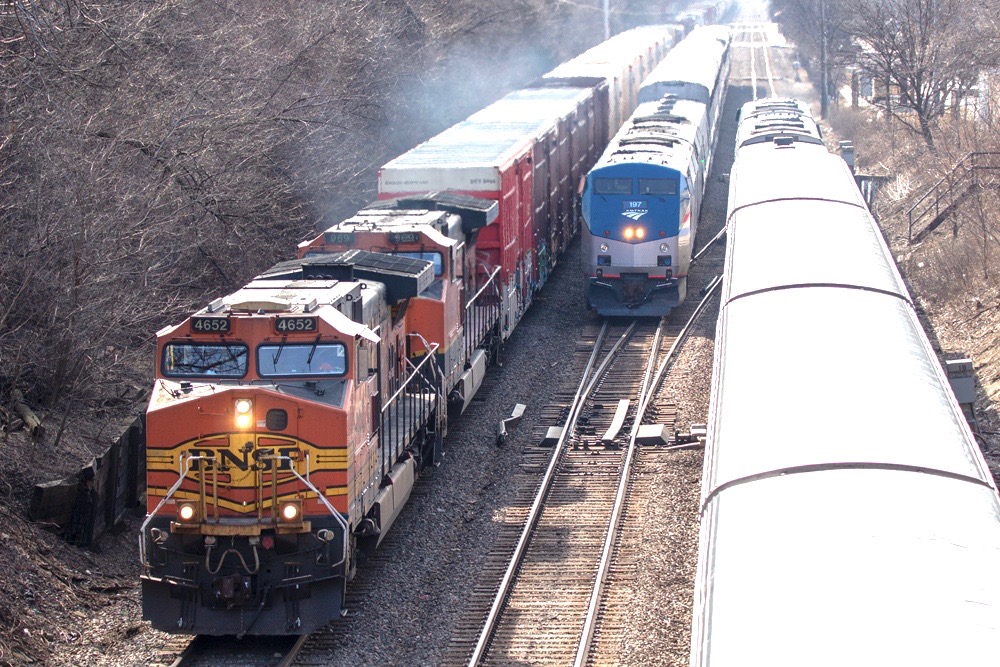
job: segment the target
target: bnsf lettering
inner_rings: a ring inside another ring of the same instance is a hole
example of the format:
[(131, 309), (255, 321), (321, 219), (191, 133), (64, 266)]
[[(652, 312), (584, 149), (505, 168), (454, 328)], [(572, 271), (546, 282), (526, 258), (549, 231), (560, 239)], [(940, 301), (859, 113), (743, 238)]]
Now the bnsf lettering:
[[(235, 452), (230, 450), (196, 449), (189, 450), (192, 456), (212, 457), (219, 461), (219, 471), (223, 471), (229, 468), (235, 468), (245, 472), (251, 470), (251, 464), (254, 470), (270, 471), (275, 463), (271, 458), (263, 458), (273, 456), (274, 450), (267, 448), (251, 452)], [(202, 459), (198, 459), (192, 462), (191, 471), (203, 470), (208, 471), (212, 470), (213, 462)], [(292, 458), (297, 451), (297, 447), (289, 447), (277, 449), (277, 456)], [(290, 460), (279, 460), (277, 470), (290, 470)]]

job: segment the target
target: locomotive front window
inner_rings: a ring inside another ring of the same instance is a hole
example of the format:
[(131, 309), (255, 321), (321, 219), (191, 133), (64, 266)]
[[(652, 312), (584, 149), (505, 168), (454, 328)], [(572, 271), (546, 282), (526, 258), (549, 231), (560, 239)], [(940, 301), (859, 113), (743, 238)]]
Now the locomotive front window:
[(646, 195), (676, 196), (678, 192), (678, 181), (675, 179), (639, 179), (639, 194)]
[(632, 179), (628, 178), (594, 178), (594, 193), (597, 195), (632, 195)]
[(224, 378), (240, 378), (246, 376), (248, 360), (248, 346), (241, 344), (209, 344), (187, 343), (168, 343), (164, 348), (162, 364), (162, 371), (165, 377), (192, 378), (201, 377)]
[(347, 370), (346, 347), (340, 343), (280, 343), (262, 345), (257, 348), (257, 366), (260, 377), (298, 377), (302, 376), (319, 377), (339, 377), (345, 375)]
[(414, 252), (396, 252), (392, 254), (415, 259), (432, 262), (434, 265), (435, 278), (441, 276), (443, 272), (443, 259), (441, 253), (437, 252)]

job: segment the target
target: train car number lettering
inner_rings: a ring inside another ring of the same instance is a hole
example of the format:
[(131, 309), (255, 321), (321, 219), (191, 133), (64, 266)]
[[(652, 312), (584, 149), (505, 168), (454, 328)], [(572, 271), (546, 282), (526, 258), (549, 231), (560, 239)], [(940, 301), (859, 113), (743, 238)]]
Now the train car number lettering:
[(302, 332), (307, 333), (317, 331), (318, 326), (316, 317), (284, 317), (274, 319), (274, 328), (277, 333), (298, 333)]
[(354, 232), (324, 232), (324, 242), (327, 244), (346, 245), (351, 246), (354, 242)]
[(229, 333), (231, 330), (231, 322), (229, 318), (223, 317), (191, 317), (191, 330), (200, 333)]
[(397, 232), (393, 233), (388, 233), (388, 239), (389, 243), (394, 245), (403, 244), (410, 244), (419, 242), (421, 236), (416, 232)]

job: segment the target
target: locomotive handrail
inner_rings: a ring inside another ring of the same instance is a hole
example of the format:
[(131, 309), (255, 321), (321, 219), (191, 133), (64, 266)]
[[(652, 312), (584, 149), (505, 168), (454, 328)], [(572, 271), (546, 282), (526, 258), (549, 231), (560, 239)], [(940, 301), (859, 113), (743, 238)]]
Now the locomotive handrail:
[[(346, 562), (348, 549), (348, 544), (350, 529), (348, 523), (341, 514), (326, 498), (311, 481), (302, 476), (295, 468), (293, 464), (294, 460), (289, 456), (277, 455), (265, 455), (260, 457), (262, 460), (285, 461), (289, 463), (289, 469), (293, 475), (309, 488), (323, 504), (340, 525), (344, 532), (344, 538), (342, 548), (341, 560), (336, 563), (331, 563), (330, 567), (336, 567)], [(272, 470), (276, 471), (278, 467), (274, 466)], [(273, 497), (272, 502), (277, 500)]]
[[(179, 488), (191, 470), (191, 463), (198, 460), (215, 461), (215, 456), (204, 456), (200, 455), (185, 457), (182, 454), (181, 463), (183, 470), (177, 481), (170, 489), (154, 510), (146, 518), (140, 528), (139, 544), (140, 550), (140, 561), (143, 567), (147, 567), (146, 550), (146, 530), (150, 522)], [(297, 472), (292, 464), (293, 458), (286, 456), (275, 455), (269, 456), (260, 456), (261, 460), (281, 460), (289, 462), (289, 470), (312, 491), (334, 517), (345, 531), (345, 536), (341, 561), (331, 565), (335, 567), (346, 562), (349, 527), (346, 521), (343, 517), (310, 481)]]
[[(497, 285), (500, 268), (495, 267), (484, 284), (468, 302), (465, 307), (465, 323), (466, 337), (465, 344), (466, 360), (470, 361), (473, 353), (491, 329), (500, 316), (500, 293)], [(493, 296), (497, 301), (486, 306), (484, 311), (475, 309), (482, 306), (478, 303), (481, 297), (485, 300), (486, 296)], [(487, 290), (491, 290), (490, 295), (486, 294)]]
[[(402, 386), (393, 393), (383, 406), (381, 412), (386, 412), (390, 404), (399, 398), (400, 395), (404, 393), (408, 384), (419, 374), (422, 378), (426, 377), (419, 371), (434, 358), (436, 353), (440, 346), (436, 343), (429, 343), (418, 334), (409, 334), (421, 338), (427, 352), (419, 363), (414, 366), (409, 359), (406, 360), (412, 371), (408, 377), (404, 381)], [(436, 374), (436, 368), (432, 366), (431, 376)]]
[(197, 460), (207, 460), (214, 461), (216, 456), (205, 456), (201, 455), (184, 457), (182, 453), (180, 463), (184, 468), (177, 481), (170, 489), (154, 510), (148, 515), (140, 528), (139, 544), (140, 550), (140, 560), (143, 567), (147, 567), (145, 540), (146, 528), (150, 522), (179, 488), (185, 479), (191, 468), (191, 462)]
[[(407, 358), (406, 363), (412, 371), (402, 384), (385, 402), (380, 408), (377, 430), (377, 438), (379, 442), (381, 473), (386, 475), (400, 452), (391, 451), (388, 446), (383, 446), (391, 435), (402, 436), (408, 426), (414, 427), (414, 434), (424, 422), (434, 407), (417, 403), (417, 392), (413, 392), (414, 386), (422, 383), (435, 394), (435, 403), (441, 400), (442, 384), (437, 377), (438, 373), (436, 354), (440, 346), (436, 343), (430, 343), (418, 334), (409, 334), (420, 339), (427, 354), (415, 365)], [(404, 400), (409, 400), (409, 411), (405, 406), (396, 413), (394, 419), (390, 412), (395, 404), (403, 405)], [(405, 448), (404, 438), (399, 437), (397, 444)]]

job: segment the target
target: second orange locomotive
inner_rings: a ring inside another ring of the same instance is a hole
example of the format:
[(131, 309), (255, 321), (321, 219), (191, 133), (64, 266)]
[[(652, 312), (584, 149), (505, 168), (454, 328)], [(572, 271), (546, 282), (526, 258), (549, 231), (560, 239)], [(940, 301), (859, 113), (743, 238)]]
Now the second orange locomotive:
[[(439, 243), (433, 252), (386, 254), (355, 250), (311, 256), (277, 265), (238, 291), (158, 334), (158, 374), (147, 416), (148, 515), (142, 530), (144, 614), (159, 628), (209, 634), (297, 634), (311, 631), (341, 614), (345, 583), (352, 577), (358, 557), (375, 548), (407, 500), (419, 469), (439, 461), (447, 423), (447, 392), (460, 411), (481, 381), (481, 370), (448, 360), (468, 345), (482, 370), (490, 337), (495, 334), (499, 312), (488, 288), (466, 298), (460, 244), (438, 230), (462, 229), (462, 214), (448, 211), (396, 211), (388, 231), (371, 229), (364, 233), (399, 235), (398, 241), (420, 237)], [(468, 225), (488, 222), (497, 204), (480, 201), (479, 209), (462, 209)]]

